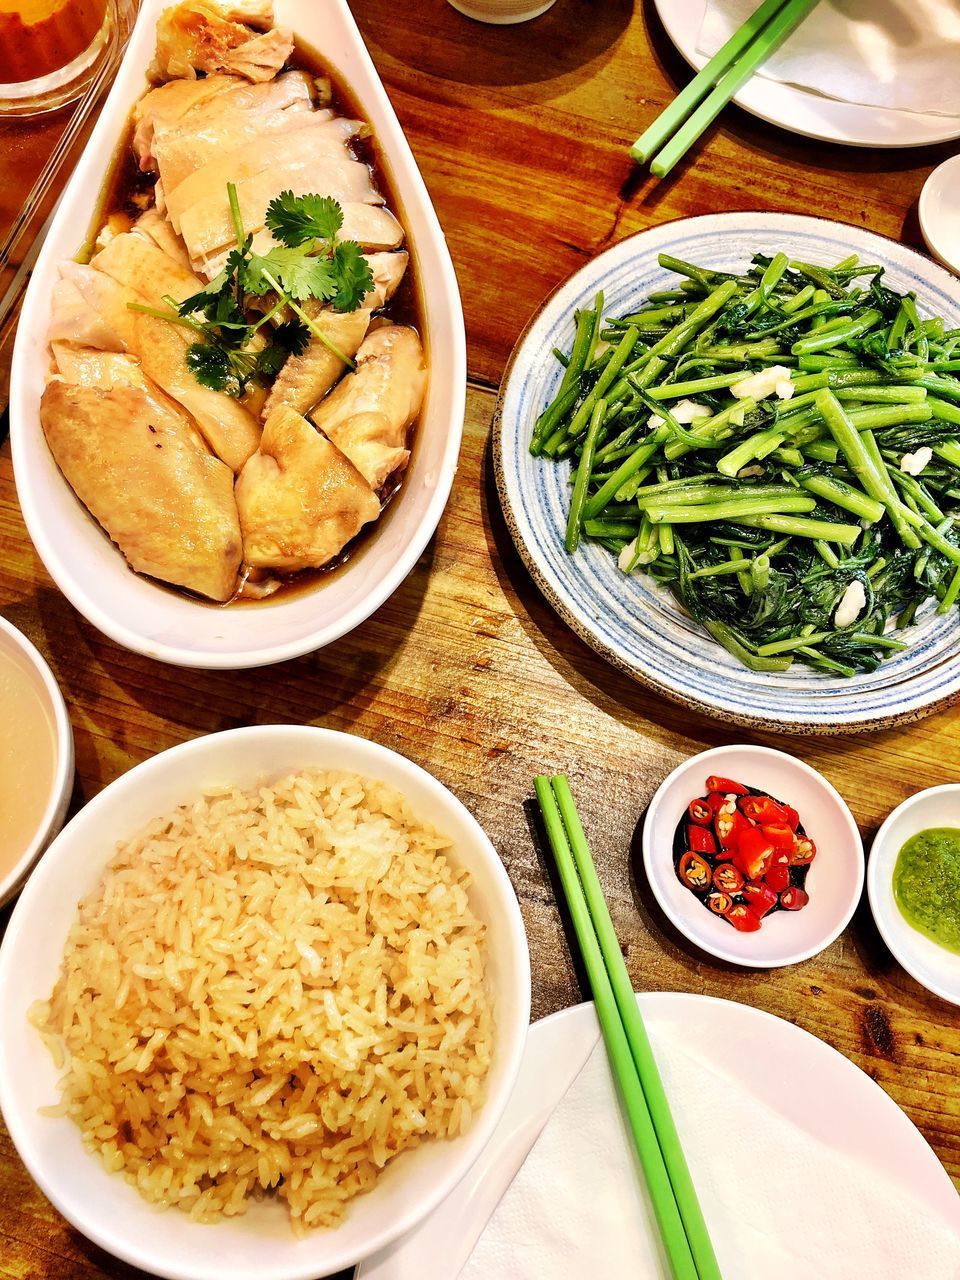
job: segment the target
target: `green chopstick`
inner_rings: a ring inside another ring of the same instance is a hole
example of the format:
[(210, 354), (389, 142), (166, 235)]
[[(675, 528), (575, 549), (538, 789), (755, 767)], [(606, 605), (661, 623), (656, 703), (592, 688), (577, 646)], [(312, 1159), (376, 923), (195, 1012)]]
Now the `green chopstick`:
[(672, 102), (660, 113), (630, 148), (630, 154), (637, 163), (646, 164), (730, 68), (770, 20), (787, 4), (789, 0), (764, 0)]
[[(665, 177), (675, 165), (758, 68), (793, 31), (819, 0), (787, 0), (767, 23), (753, 32), (753, 37), (740, 56), (720, 78), (711, 92), (685, 121), (672, 117), (676, 131), (673, 136), (653, 159), (650, 165), (651, 172), (658, 177)], [(703, 94), (693, 94), (694, 102)], [(635, 146), (644, 141), (643, 136)]]
[(559, 808), (590, 916), (645, 1098), (700, 1280), (722, 1280), (719, 1268), (645, 1027), (593, 861), (567, 779), (561, 775), (551, 778), (551, 786)]
[(674, 1280), (705, 1280), (699, 1273), (684, 1226), (674, 1188), (670, 1179), (624, 1025), (580, 882), (561, 814), (549, 780), (541, 775), (535, 779), (535, 788), (564, 893), (589, 979), (603, 1039), (646, 1182), (654, 1212)]

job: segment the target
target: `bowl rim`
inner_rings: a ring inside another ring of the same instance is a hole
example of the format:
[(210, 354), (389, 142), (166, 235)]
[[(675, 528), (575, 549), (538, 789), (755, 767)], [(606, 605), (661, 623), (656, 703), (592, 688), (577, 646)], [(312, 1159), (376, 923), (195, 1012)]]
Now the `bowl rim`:
[(923, 238), (929, 251), (942, 266), (956, 275), (960, 275), (960, 233), (958, 233), (953, 250), (953, 257), (948, 257), (942, 236), (937, 230), (943, 230), (936, 217), (931, 217), (935, 190), (939, 181), (943, 179), (947, 171), (956, 172), (956, 186), (960, 190), (960, 153), (949, 157), (934, 168), (923, 183), (918, 200), (918, 218)]
[(890, 832), (899, 816), (934, 795), (953, 794), (960, 800), (960, 782), (939, 784), (913, 793), (890, 811), (871, 841), (869, 863), (867, 871), (867, 896), (873, 920), (885, 944), (898, 964), (916, 981), (927, 990), (950, 1004), (960, 1005), (960, 976), (956, 988), (947, 989), (918, 971), (909, 946), (903, 946), (903, 939), (909, 940), (912, 932), (923, 938), (904, 918), (902, 930), (892, 930), (886, 925), (884, 914), (879, 908), (879, 895), (882, 887), (891, 883), (895, 861), (888, 853)]
[(47, 661), (26, 635), (0, 614), (0, 631), (40, 678), (47, 700), (52, 719), (57, 757), (47, 803), (33, 839), (5, 877), (0, 878), (0, 906), (12, 898), (24, 882), (35, 862), (62, 825), (70, 799), (75, 769), (74, 742), (72, 726), (63, 695)]
[[(441, 520), (457, 470), (466, 408), (466, 338), (460, 291), (449, 248), (415, 158), (346, 0), (327, 0), (336, 9), (358, 67), (350, 74), (336, 72), (355, 95), (357, 79), (367, 78), (359, 105), (365, 115), (380, 114), (383, 123), (377, 132), (386, 165), (396, 181), (402, 172), (408, 202), (415, 201), (426, 226), (413, 238), (404, 219), (404, 230), (415, 261), (428, 246), (440, 279), (430, 302), (423, 293), (428, 337), (442, 330), (451, 347), (446, 360), (453, 392), (450, 403), (437, 409), (438, 426), (445, 434), (438, 458), (427, 480), (423, 514), (382, 576), (369, 578), (363, 595), (333, 623), (319, 621), (294, 639), (265, 641), (254, 648), (196, 652), (186, 643), (143, 634), (135, 628), (135, 613), (121, 601), (109, 609), (100, 606), (76, 579), (58, 539), (48, 534), (43, 491), (37, 492), (24, 460), (29, 436), (40, 427), (25, 403), (34, 381), (23, 322), (14, 345), (10, 395), (10, 439), (18, 497), (30, 538), (55, 584), (77, 610), (102, 633), (126, 649), (167, 663), (194, 669), (235, 670), (269, 665), (317, 651), (342, 638), (378, 610), (412, 571)], [(96, 205), (83, 196), (87, 156), (95, 156), (99, 176), (105, 171), (99, 154), (106, 145), (113, 156), (118, 139), (117, 120), (125, 120), (143, 88), (132, 94), (131, 81), (139, 64), (138, 45), (169, 0), (142, 0), (135, 28), (99, 118), (65, 190), (41, 253), (40, 266), (67, 226), (78, 202), (94, 216)], [(41, 274), (36, 269), (24, 299), (23, 314), (29, 321), (41, 295)], [(276, 612), (300, 604), (300, 595), (268, 606)], [(308, 593), (319, 601), (322, 585)], [(314, 612), (322, 620), (324, 607), (318, 602)], [(291, 4), (310, 4), (310, 0), (287, 0)], [(198, 600), (196, 608), (208, 609), (211, 605)], [(181, 593), (180, 601), (194, 602)]]
[[(818, 954), (835, 941), (849, 924), (863, 893), (865, 874), (865, 860), (862, 838), (850, 808), (840, 792), (815, 768), (786, 751), (751, 743), (729, 743), (688, 756), (663, 779), (651, 799), (645, 813), (642, 842), (644, 868), (648, 884), (660, 908), (674, 927), (700, 951), (743, 969), (774, 969), (800, 963)], [(659, 875), (654, 869), (653, 831), (659, 817), (658, 809), (668, 788), (681, 777), (708, 762), (726, 757), (734, 753), (743, 753), (762, 758), (773, 758), (805, 777), (838, 804), (856, 863), (855, 887), (842, 911), (839, 923), (824, 931), (814, 944), (805, 948), (779, 953), (772, 959), (758, 958), (749, 959), (728, 950), (721, 945), (714, 945), (691, 933), (684, 916), (677, 912), (661, 888)]]
[[(166, 768), (170, 761), (213, 751), (225, 740), (257, 739), (266, 747), (264, 771), (269, 771), (269, 743), (289, 736), (327, 742), (335, 759), (337, 742), (347, 739), (371, 759), (366, 768), (375, 769), (377, 760), (389, 761), (460, 818), (471, 833), (477, 851), (490, 870), (497, 897), (500, 928), (507, 932), (512, 960), (507, 983), (516, 1001), (516, 1012), (506, 1028), (498, 1027), (497, 1043), (505, 1054), (498, 1094), (486, 1096), (470, 1130), (460, 1138), (466, 1143), (473, 1136), (474, 1150), (467, 1149), (437, 1180), (432, 1192), (401, 1208), (386, 1226), (368, 1233), (362, 1257), (333, 1253), (270, 1273), (266, 1280), (316, 1280), (319, 1268), (328, 1268), (321, 1274), (331, 1274), (387, 1247), (426, 1218), (467, 1174), (495, 1132), (519, 1074), (530, 1016), (531, 972), (527, 938), (518, 900), (504, 865), (487, 833), (463, 802), (434, 775), (399, 752), (360, 735), (313, 725), (274, 724), (231, 729), (194, 738), (152, 755), (108, 784), (80, 811), (54, 840), (15, 906), (0, 947), (0, 986), (12, 956), (40, 911), (47, 883), (55, 881), (59, 862), (69, 856), (72, 831), (81, 818), (88, 825), (151, 774)], [(89, 1239), (118, 1259), (171, 1280), (194, 1280), (200, 1272), (157, 1262), (155, 1255), (143, 1252), (138, 1240), (112, 1235), (113, 1226), (66, 1207), (56, 1182), (48, 1177), (48, 1163), (38, 1156), (21, 1119), (21, 1104), (9, 1091), (4, 1046), (0, 1043), (0, 1109), (17, 1152), (33, 1180), (58, 1211)], [(318, 1234), (316, 1239), (330, 1241), (337, 1227)], [(222, 1221), (235, 1227), (243, 1219), (229, 1218)], [(348, 765), (347, 772), (360, 772)]]

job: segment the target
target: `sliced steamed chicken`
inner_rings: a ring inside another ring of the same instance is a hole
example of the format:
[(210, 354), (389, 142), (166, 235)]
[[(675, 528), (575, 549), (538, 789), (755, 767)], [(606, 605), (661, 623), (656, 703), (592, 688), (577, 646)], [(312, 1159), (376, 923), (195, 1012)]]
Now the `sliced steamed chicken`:
[[(361, 307), (352, 312), (340, 313), (329, 307), (308, 306), (308, 312), (322, 333), (345, 355), (352, 358), (357, 352), (367, 332), (372, 315), (394, 295), (407, 268), (409, 256), (405, 251), (367, 255), (375, 286), (364, 299)], [(264, 418), (283, 403), (303, 414), (316, 405), (340, 376), (344, 367), (338, 355), (320, 339), (312, 337), (303, 353), (288, 358), (274, 382), (264, 408)]]
[(282, 405), (266, 422), (258, 452), (249, 459), (237, 480), (235, 492), (243, 539), (244, 560), (252, 566), (290, 572), (324, 565), (331, 561), (365, 524), (377, 519), (381, 503), (369, 484), (338, 448), (312, 427), (304, 417)]
[(379, 490), (392, 473), (405, 467), (409, 458), (407, 443), (408, 430), (420, 409), (426, 385), (426, 369), (422, 347), (416, 331), (406, 326), (385, 324), (370, 331), (358, 350), (356, 371), (345, 376), (321, 402), (312, 415), (313, 422), (345, 454), (374, 489)]
[(210, 452), (186, 415), (146, 378), (139, 364), (129, 356), (63, 347), (54, 350), (60, 372), (49, 380), (41, 399), (40, 418), (52, 454), (74, 492), (118, 546), (133, 569), (222, 602), (234, 593), (241, 560), (241, 537), (230, 469)]
[[(69, 283), (78, 291), (91, 314), (84, 332), (70, 306), (70, 292), (63, 310), (73, 328), (61, 324), (60, 291), (55, 291), (53, 321), (49, 335), (51, 340), (66, 340), (131, 353), (139, 359), (145, 373), (192, 416), (215, 453), (236, 472), (257, 447), (261, 430), (253, 413), (229, 395), (202, 387), (186, 364), (186, 349), (189, 339), (182, 328), (163, 319), (131, 310), (130, 303), (162, 304), (158, 295), (140, 292), (95, 267), (67, 263), (60, 268)], [(116, 237), (108, 246), (114, 268), (120, 274), (121, 252), (113, 247), (122, 241), (138, 242), (136, 253), (151, 243), (133, 234)], [(102, 334), (99, 342), (90, 341), (94, 331)], [(177, 266), (170, 258), (171, 269)]]
[[(292, 34), (271, 27), (271, 5), (223, 6), (198, 0), (186, 0), (175, 7), (162, 12), (157, 25), (156, 56), (151, 69), (154, 79), (191, 79), (221, 71), (231, 72), (253, 81), (268, 81), (277, 74), (293, 50)], [(270, 29), (256, 33), (250, 27), (254, 25)]]

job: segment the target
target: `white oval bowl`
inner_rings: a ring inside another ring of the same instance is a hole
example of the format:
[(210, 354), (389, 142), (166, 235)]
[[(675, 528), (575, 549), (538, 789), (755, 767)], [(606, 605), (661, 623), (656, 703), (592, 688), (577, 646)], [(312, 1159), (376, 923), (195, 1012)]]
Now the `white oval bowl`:
[[(72, 820), (42, 858), (13, 913), (0, 952), (0, 1108), (23, 1163), (54, 1206), (86, 1236), (120, 1259), (169, 1280), (310, 1280), (345, 1268), (392, 1242), (426, 1216), (464, 1176), (490, 1138), (505, 1107), (520, 1066), (530, 1010), (530, 966), (525, 933), (517, 900), (496, 850), (471, 814), (439, 781), (400, 755), (359, 737), (320, 728), (282, 725), (239, 729), (197, 739), (157, 755), (113, 782)], [(40, 1116), (38, 1108), (57, 1102), (59, 1071), (27, 1016), (32, 1002), (50, 997), (79, 900), (95, 886), (118, 841), (131, 837), (150, 820), (199, 795), (205, 786), (231, 781), (247, 788), (262, 778), (310, 767), (343, 769), (381, 780), (405, 793), (415, 812), (454, 840), (452, 859), (471, 872), (470, 906), (487, 926), (487, 970), (495, 1001), (496, 1040), (485, 1101), (466, 1134), (451, 1141), (430, 1141), (390, 1162), (371, 1192), (354, 1199), (341, 1226), (294, 1237), (285, 1207), (276, 1201), (253, 1205), (245, 1216), (199, 1225), (178, 1210), (158, 1211), (119, 1175), (111, 1175), (82, 1144), (79, 1130), (69, 1119)]]
[(56, 760), (48, 798), (34, 837), (6, 875), (0, 878), (0, 906), (7, 902), (20, 888), (38, 857), (62, 826), (71, 798), (75, 769), (74, 743), (71, 723), (63, 697), (55, 678), (44, 658), (30, 641), (8, 621), (0, 616), (0, 652), (9, 653), (31, 676), (51, 720), (54, 737)]
[[(760, 746), (732, 745), (709, 750), (688, 758), (663, 781), (651, 801), (645, 817), (642, 840), (645, 871), (656, 900), (675, 927), (692, 943), (720, 959), (749, 968), (771, 968), (797, 963), (815, 955), (833, 942), (848, 924), (860, 898), (864, 879), (864, 857), (860, 834), (848, 806), (832, 785), (819, 772), (787, 753)], [(797, 809), (802, 826), (818, 847), (806, 878), (809, 903), (799, 911), (778, 911), (763, 918), (759, 931), (743, 934), (707, 909), (695, 895), (678, 881), (673, 860), (673, 842), (676, 829), (691, 800), (705, 794), (705, 779), (713, 773), (766, 792)]]
[(395, 191), (420, 292), (430, 373), (409, 467), (400, 492), (347, 565), (313, 589), (276, 602), (234, 609), (203, 603), (135, 574), (73, 493), (50, 454), (39, 421), (39, 404), (49, 363), (46, 336), (58, 263), (76, 255), (92, 222), (110, 159), (115, 154), (131, 109), (146, 87), (146, 70), (154, 54), (156, 17), (173, 0), (144, 0), (136, 28), (96, 128), (66, 190), (34, 272), (20, 319), (11, 374), (10, 431), (17, 490), (28, 531), (46, 568), (72, 604), (99, 630), (128, 649), (174, 664), (202, 668), (246, 668), (281, 661), (326, 646), (360, 624), (393, 593), (413, 567), (440, 520), (456, 469), (464, 415), (466, 371), (464, 326), (458, 287), (446, 243), (417, 166), (345, 0), (275, 0), (276, 21), (321, 53), (355, 97), (372, 128)]
[(894, 897), (892, 880), (897, 857), (904, 843), (919, 832), (932, 827), (960, 827), (960, 784), (945, 784), (918, 792), (893, 810), (877, 832), (871, 847), (867, 876), (868, 897), (874, 919), (884, 941), (896, 959), (909, 974), (930, 991), (951, 1003), (960, 1005), (960, 956), (943, 948), (911, 926), (901, 913)]

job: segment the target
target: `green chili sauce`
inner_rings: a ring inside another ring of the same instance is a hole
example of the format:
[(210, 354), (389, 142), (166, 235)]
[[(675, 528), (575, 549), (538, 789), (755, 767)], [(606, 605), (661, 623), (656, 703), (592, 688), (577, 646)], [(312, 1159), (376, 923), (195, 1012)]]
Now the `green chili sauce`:
[(893, 889), (895, 900), (902, 915), (912, 926), (947, 950), (960, 954), (960, 828), (941, 827), (924, 830), (907, 841), (899, 851), (893, 874)]

